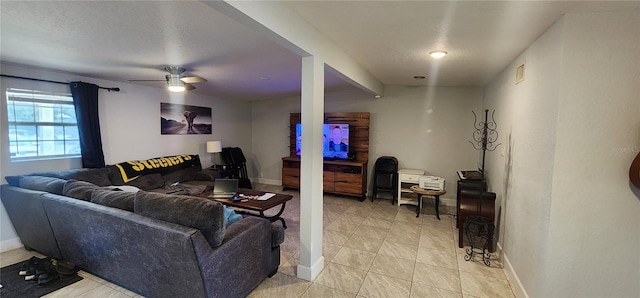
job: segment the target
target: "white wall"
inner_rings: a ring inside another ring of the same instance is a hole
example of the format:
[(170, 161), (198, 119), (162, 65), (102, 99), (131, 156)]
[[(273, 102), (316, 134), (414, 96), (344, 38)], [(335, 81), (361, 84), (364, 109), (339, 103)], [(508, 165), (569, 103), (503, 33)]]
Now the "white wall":
[[(637, 10), (626, 12), (583, 13), (566, 15), (564, 28), (561, 99), (559, 103), (556, 154), (553, 178), (553, 197), (552, 201), (548, 256), (543, 295), (591, 297), (640, 297), (640, 191), (629, 184), (628, 171), (640, 145), (640, 17)], [(621, 148), (635, 148), (636, 152), (617, 150)]]
[[(499, 195), (501, 209), (499, 242), (502, 247), (508, 270), (513, 270), (516, 280), (511, 280), (517, 294), (523, 292), (533, 297), (640, 297), (640, 250), (640, 191), (631, 187), (628, 181), (629, 166), (637, 153), (624, 148), (638, 148), (640, 143), (640, 84), (639, 69), (640, 23), (637, 10), (628, 12), (584, 13), (566, 15), (550, 28), (504, 71), (486, 87), (484, 106), (497, 112), (508, 123), (501, 138), (506, 145), (506, 156), (489, 155), (487, 161), (490, 189)], [(526, 60), (525, 82), (514, 85), (515, 66)]]
[[(79, 80), (107, 87), (120, 87), (120, 92), (99, 91), (99, 114), (101, 125), (102, 140), (106, 163), (111, 164), (128, 160), (187, 153), (192, 154), (199, 154), (204, 167), (211, 166), (211, 155), (206, 152), (206, 142), (212, 140), (221, 140), (223, 147), (234, 146), (240, 147), (249, 159), (251, 155), (251, 103), (213, 98), (195, 93), (170, 94), (166, 89), (84, 77), (49, 70), (45, 70), (7, 64), (1, 64), (3, 74), (66, 82)], [(213, 131), (211, 135), (160, 135), (160, 102), (167, 102), (208, 107), (212, 108)], [(11, 162), (9, 158), (8, 146), (1, 146), (1, 164), (0, 173), (1, 177), (51, 170), (62, 170), (81, 167), (80, 159), (61, 159), (32, 162)], [(0, 82), (2, 98), (6, 97), (5, 92), (8, 87), (18, 87), (50, 91), (69, 92), (68, 86), (14, 79), (2, 78)], [(5, 213), (4, 207), (0, 207), (0, 243), (17, 238)], [(0, 107), (0, 138), (2, 144), (7, 144), (6, 117), (6, 101), (2, 99)]]
[[(560, 69), (562, 57), (562, 49), (560, 45), (562, 36), (562, 20), (551, 27), (486, 88), (484, 107), (490, 110), (496, 110), (496, 119), (500, 136), (499, 142), (505, 146), (505, 156), (500, 155), (500, 149), (487, 155), (486, 169), (488, 178), (489, 190), (497, 194), (496, 205), (499, 209), (500, 218), (498, 219), (499, 231), (497, 239), (517, 272), (521, 281), (527, 289), (539, 283), (545, 264), (539, 260), (545, 259), (549, 226), (549, 216), (551, 203), (552, 177), (556, 135), (557, 103), (559, 97)], [(514, 72), (517, 65), (526, 61), (525, 80), (516, 85)]]
[[(123, 90), (118, 93), (112, 93), (100, 92), (100, 106), (101, 128), (105, 158), (107, 164), (133, 159), (140, 159), (184, 153), (199, 154), (204, 167), (210, 166), (212, 155), (206, 152), (206, 141), (220, 140), (223, 147), (241, 147), (246, 155), (251, 155), (251, 134), (250, 103), (236, 101), (216, 99), (193, 93), (171, 94), (163, 88), (159, 88), (119, 83), (110, 83), (117, 84)], [(166, 102), (207, 107), (212, 107), (212, 135), (161, 135), (160, 128), (160, 102)]]
[(253, 151), (252, 162), (246, 166), (253, 169), (255, 174), (255, 178), (261, 182), (276, 185), (281, 184), (282, 157), (289, 155), (289, 113), (300, 113), (300, 97), (295, 98), (275, 99), (253, 102), (251, 115), (252, 121), (252, 153)]
[[(478, 88), (418, 87), (386, 86), (384, 98), (375, 99), (370, 95), (356, 89), (325, 93), (325, 112), (371, 112), (370, 135), (369, 172), (371, 172), (376, 159), (381, 156), (390, 155), (398, 158), (400, 167), (424, 169), (432, 174), (446, 178), (448, 192), (443, 198), (455, 199), (456, 170), (477, 168), (479, 154), (468, 142), (473, 131), (473, 116), (471, 111), (481, 112), (482, 96), (482, 89)], [(282, 157), (289, 155), (289, 113), (300, 111), (299, 97), (254, 102), (252, 107), (253, 129), (253, 150), (258, 176), (262, 181), (279, 184), (281, 180)], [(372, 182), (368, 179), (369, 187)]]

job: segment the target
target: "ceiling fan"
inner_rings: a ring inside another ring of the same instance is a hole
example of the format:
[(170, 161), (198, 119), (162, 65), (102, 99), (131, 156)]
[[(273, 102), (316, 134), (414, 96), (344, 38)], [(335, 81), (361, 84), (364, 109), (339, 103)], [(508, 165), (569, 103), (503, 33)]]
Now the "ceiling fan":
[[(187, 91), (195, 89), (194, 83), (206, 82), (207, 80), (203, 78), (195, 76), (184, 76), (185, 69), (181, 67), (175, 66), (167, 66), (163, 69), (169, 73), (164, 77), (168, 85), (168, 89), (173, 92), (180, 92)], [(129, 82), (142, 82), (159, 81), (163, 80), (129, 80)]]

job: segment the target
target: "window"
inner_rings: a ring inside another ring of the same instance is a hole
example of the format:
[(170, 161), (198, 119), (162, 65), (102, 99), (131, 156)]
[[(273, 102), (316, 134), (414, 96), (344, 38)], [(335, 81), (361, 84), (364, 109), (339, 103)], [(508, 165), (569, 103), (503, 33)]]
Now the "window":
[(77, 157), (81, 156), (78, 130), (73, 100), (70, 94), (58, 94), (29, 90), (9, 88), (6, 93), (7, 101), (9, 151), (11, 160), (28, 160), (67, 157)]

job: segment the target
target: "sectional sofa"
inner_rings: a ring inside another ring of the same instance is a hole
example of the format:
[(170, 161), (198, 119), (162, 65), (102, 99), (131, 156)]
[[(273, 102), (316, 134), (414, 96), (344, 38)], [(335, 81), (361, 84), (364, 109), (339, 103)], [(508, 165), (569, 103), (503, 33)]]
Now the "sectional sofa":
[(83, 169), (61, 172), (39, 173), (47, 176), (31, 175), (7, 177), (8, 184), (0, 186), (0, 197), (21, 241), (27, 249), (32, 249), (54, 258), (72, 261), (84, 270), (146, 297), (245, 297), (266, 278), (276, 273), (280, 262), (280, 245), (284, 239), (284, 229), (263, 218), (246, 217), (230, 225), (225, 222), (224, 206), (217, 202), (192, 196), (139, 190), (111, 183), (109, 176), (112, 170), (107, 169)]

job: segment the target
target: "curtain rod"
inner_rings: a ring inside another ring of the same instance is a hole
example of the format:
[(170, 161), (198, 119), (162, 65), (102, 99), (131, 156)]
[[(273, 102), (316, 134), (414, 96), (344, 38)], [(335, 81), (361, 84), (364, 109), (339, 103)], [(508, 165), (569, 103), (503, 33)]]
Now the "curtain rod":
[[(0, 74), (0, 77), (6, 77), (10, 78), (27, 80), (51, 83), (68, 85), (72, 83), (70, 83), (55, 81), (39, 79), (31, 78), (16, 76)], [(104, 89), (108, 91), (109, 92), (113, 91), (115, 92), (119, 92), (121, 88), (115, 87), (110, 87), (112, 88), (98, 86), (99, 89)]]

